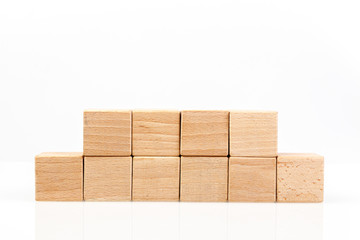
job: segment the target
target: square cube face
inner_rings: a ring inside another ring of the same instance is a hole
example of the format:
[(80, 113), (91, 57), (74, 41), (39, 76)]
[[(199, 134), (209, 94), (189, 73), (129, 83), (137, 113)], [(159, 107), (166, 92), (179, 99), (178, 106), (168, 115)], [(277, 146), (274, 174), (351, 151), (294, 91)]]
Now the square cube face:
[(180, 111), (133, 111), (133, 156), (180, 156)]
[(181, 155), (188, 156), (228, 156), (228, 132), (229, 112), (225, 111), (182, 111), (181, 130)]
[(228, 165), (228, 157), (181, 157), (181, 171), (180, 201), (207, 202), (212, 202), (227, 201), (227, 187)]
[(85, 156), (131, 156), (131, 111), (106, 111), (91, 110), (84, 112), (84, 143), (83, 147)]
[(83, 201), (83, 157), (82, 153), (43, 153), (36, 156), (35, 159), (36, 191), (36, 201)]
[(316, 154), (279, 154), (277, 161), (277, 202), (322, 202), (323, 200), (324, 167), (324, 157)]
[(229, 201), (238, 202), (276, 202), (276, 158), (266, 158), (244, 157), (229, 157)]
[(179, 201), (179, 181), (180, 161), (180, 157), (133, 157), (133, 192), (132, 199), (135, 201)]
[(85, 157), (84, 164), (84, 201), (131, 201), (131, 183), (132, 161), (132, 157)]
[(230, 156), (243, 156), (266, 157), (277, 157), (277, 119), (277, 112), (262, 112), (240, 111), (238, 112), (230, 112)]

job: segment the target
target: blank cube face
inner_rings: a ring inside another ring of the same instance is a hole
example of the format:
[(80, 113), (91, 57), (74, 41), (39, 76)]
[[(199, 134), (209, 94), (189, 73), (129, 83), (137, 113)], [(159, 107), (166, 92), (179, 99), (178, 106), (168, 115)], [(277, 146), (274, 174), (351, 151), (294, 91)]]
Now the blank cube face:
[(243, 156), (266, 157), (277, 157), (277, 112), (248, 112), (244, 111), (242, 112), (230, 112), (230, 156)]
[(276, 201), (276, 158), (265, 158), (243, 157), (229, 157), (229, 201), (240, 202), (272, 202)]
[(228, 162), (228, 157), (181, 157), (181, 171), (180, 201), (191, 201), (195, 202), (199, 201), (206, 202), (227, 201), (227, 184)]
[(83, 201), (83, 157), (82, 153), (43, 153), (35, 157), (36, 193), (36, 201)]
[(131, 111), (98, 111), (94, 110), (92, 111), (84, 111), (84, 156), (131, 156)]
[(277, 202), (322, 202), (323, 200), (324, 163), (324, 160), (322, 156), (315, 154), (279, 154), (277, 162)]
[(84, 164), (84, 199), (92, 201), (131, 201), (131, 181), (132, 161), (132, 157), (85, 157)]
[(180, 159), (179, 157), (134, 157), (133, 162), (133, 192), (132, 199), (135, 201), (179, 201), (179, 181)]
[(176, 111), (133, 111), (133, 156), (180, 156), (180, 112)]
[(229, 113), (225, 111), (182, 111), (181, 130), (181, 155), (188, 156), (228, 156), (228, 129)]

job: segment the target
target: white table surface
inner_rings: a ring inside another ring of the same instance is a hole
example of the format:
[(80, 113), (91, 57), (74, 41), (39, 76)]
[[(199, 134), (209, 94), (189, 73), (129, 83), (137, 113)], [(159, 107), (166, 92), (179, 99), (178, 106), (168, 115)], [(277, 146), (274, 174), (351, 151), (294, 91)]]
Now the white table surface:
[(360, 239), (360, 164), (325, 164), (325, 202), (320, 204), (246, 203), (210, 203), (124, 202), (34, 202), (34, 164), (22, 162), (12, 163), (3, 161), (0, 165), (0, 239), (34, 239), (38, 240), (61, 239), (82, 239), (86, 240), (95, 239), (197, 239), (303, 239)]

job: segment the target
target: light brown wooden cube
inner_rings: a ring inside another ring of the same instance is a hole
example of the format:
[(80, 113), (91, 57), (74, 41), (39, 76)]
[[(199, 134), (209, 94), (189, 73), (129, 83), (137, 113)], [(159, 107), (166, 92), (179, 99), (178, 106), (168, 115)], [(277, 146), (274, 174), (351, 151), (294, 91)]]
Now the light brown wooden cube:
[(277, 129), (278, 116), (277, 112), (263, 111), (230, 111), (230, 156), (243, 156), (266, 157), (277, 157), (277, 139), (278, 127)]
[(181, 130), (181, 155), (186, 156), (228, 156), (228, 144), (229, 112), (225, 111), (182, 111)]
[(181, 170), (180, 201), (191, 201), (196, 202), (200, 201), (205, 202), (227, 201), (228, 158), (226, 157), (181, 157)]
[(43, 153), (35, 156), (35, 167), (36, 189), (36, 201), (83, 201), (83, 153)]
[(180, 156), (180, 111), (142, 111), (138, 110), (133, 112), (133, 156)]
[(229, 195), (228, 197), (229, 201), (238, 202), (276, 202), (276, 158), (268, 158), (246, 157), (229, 157)]
[(179, 185), (180, 157), (133, 157), (133, 190), (132, 199), (135, 201), (179, 201)]
[(132, 157), (85, 157), (84, 162), (84, 200), (88, 201), (131, 201), (131, 189)]
[(89, 110), (84, 112), (84, 133), (83, 140), (84, 156), (131, 156), (131, 111), (111, 110)]
[(324, 157), (316, 154), (296, 154), (290, 153), (286, 154), (279, 154), (277, 161), (277, 202), (322, 202), (323, 200), (324, 167)]

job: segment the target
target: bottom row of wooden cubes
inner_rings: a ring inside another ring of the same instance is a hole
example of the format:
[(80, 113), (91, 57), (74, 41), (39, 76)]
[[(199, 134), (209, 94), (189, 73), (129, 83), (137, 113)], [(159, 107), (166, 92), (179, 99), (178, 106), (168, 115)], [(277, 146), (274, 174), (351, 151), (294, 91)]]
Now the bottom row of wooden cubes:
[(323, 159), (320, 155), (307, 154), (280, 155), (277, 160), (273, 158), (237, 157), (109, 157), (82, 157), (80, 153), (54, 154), (41, 154), (36, 157), (36, 200), (43, 201), (101, 201), (179, 201), (221, 201), (250, 202), (272, 202), (276, 201), (291, 202), (321, 202), (323, 194)]

